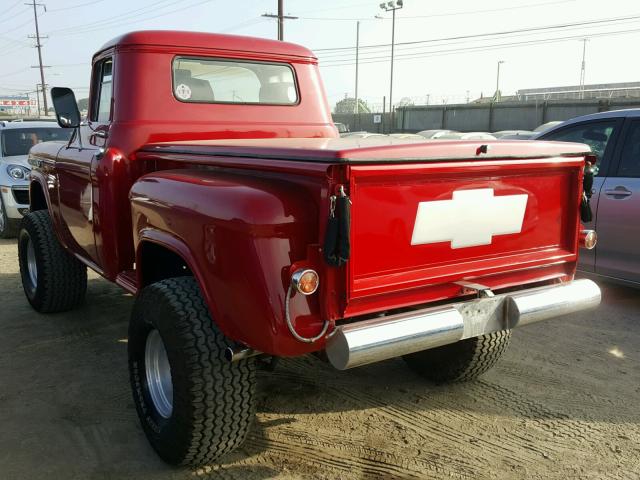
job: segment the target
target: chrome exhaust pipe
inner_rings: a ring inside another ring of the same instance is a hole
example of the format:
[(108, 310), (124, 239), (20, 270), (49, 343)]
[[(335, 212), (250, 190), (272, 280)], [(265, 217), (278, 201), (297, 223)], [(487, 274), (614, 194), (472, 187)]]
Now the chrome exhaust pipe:
[(541, 287), (415, 311), (348, 324), (338, 327), (327, 342), (326, 351), (330, 363), (339, 370), (343, 370), (453, 343), (463, 339), (470, 338), (596, 307), (601, 301), (600, 289), (593, 281), (584, 279), (568, 283)]

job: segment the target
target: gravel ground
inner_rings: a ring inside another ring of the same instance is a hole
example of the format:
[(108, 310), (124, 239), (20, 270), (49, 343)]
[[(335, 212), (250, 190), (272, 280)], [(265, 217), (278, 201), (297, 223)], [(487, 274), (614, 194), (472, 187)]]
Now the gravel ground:
[(498, 366), (474, 383), (434, 387), (411, 372), (397, 359), (340, 373), (312, 357), (283, 360), (274, 373), (262, 372), (259, 377), (261, 393), (255, 425), (245, 446), (218, 465), (195, 471), (168, 467), (157, 458), (142, 434), (130, 395), (126, 359), (127, 322), (133, 299), (116, 287), (91, 274), (86, 305), (70, 313), (42, 317), (30, 309), (21, 289), (14, 241), (0, 240), (0, 379), (0, 479), (187, 479), (210, 478), (235, 479), (297, 478), (355, 479), (364, 478), (564, 478), (640, 479), (640, 297), (637, 290), (603, 284), (604, 303), (597, 311), (516, 330), (509, 350)]

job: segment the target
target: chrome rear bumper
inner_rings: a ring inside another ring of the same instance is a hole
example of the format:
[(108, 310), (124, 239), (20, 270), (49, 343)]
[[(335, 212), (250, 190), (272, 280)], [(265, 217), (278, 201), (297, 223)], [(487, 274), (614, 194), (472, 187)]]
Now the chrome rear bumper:
[(330, 362), (336, 368), (342, 370), (457, 342), (463, 339), (470, 338), (596, 307), (601, 302), (600, 288), (591, 280), (583, 279), (567, 283), (524, 290), (468, 301), (403, 313), (339, 326), (327, 343), (326, 352)]

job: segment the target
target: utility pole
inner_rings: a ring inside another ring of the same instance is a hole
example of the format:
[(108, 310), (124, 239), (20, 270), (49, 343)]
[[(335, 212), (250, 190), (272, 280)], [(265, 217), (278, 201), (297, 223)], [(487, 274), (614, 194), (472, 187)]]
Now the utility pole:
[(506, 62), (501, 60), (500, 59), (497, 63), (497, 76), (496, 85), (495, 102), (499, 102), (501, 98), (500, 87), (499, 89), (500, 73), (500, 65)]
[(580, 98), (584, 100), (584, 87), (585, 83), (586, 65), (586, 44), (588, 40), (587, 38), (582, 39), (583, 45), (582, 60), (581, 65), (580, 86), (579, 91), (580, 89)]
[(40, 84), (36, 84), (36, 91), (35, 89), (37, 104), (37, 112), (36, 117), (39, 117), (40, 113), (40, 103), (39, 88)]
[(356, 123), (358, 122), (359, 116), (359, 110), (358, 89), (358, 85), (359, 63), (359, 39), (360, 21), (357, 21), (356, 36), (356, 53), (355, 76), (355, 105)]
[(395, 38), (395, 28), (396, 10), (403, 8), (403, 0), (397, 0), (379, 4), (381, 5), (379, 7), (387, 12), (392, 11), (392, 30), (391, 53), (390, 82), (389, 104), (390, 108), (389, 109), (391, 120), (391, 125), (393, 128), (394, 122), (393, 115), (394, 115), (392, 99), (393, 89), (394, 56)]
[(278, 40), (283, 41), (284, 39), (284, 19), (298, 19), (298, 16), (292, 16), (284, 15), (284, 11), (283, 0), (278, 0), (278, 15), (264, 13), (261, 17), (272, 18), (276, 18), (278, 27)]
[(44, 111), (45, 111), (44, 115), (48, 117), (48, 107), (46, 95), (46, 86), (44, 74), (44, 68), (46, 68), (43, 64), (42, 57), (41, 46), (41, 38), (39, 33), (39, 29), (37, 11), (37, 6), (42, 6), (46, 13), (46, 5), (42, 3), (38, 3), (34, 0), (30, 3), (24, 3), (28, 6), (33, 6), (34, 17), (36, 34), (35, 37), (31, 36), (28, 38), (35, 38), (36, 42), (36, 47), (38, 51), (39, 66), (33, 67), (32, 68), (40, 68), (40, 74), (42, 87), (43, 99)]

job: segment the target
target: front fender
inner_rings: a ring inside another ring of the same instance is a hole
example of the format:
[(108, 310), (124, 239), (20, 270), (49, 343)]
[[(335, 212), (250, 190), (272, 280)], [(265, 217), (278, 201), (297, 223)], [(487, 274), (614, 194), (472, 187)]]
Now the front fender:
[[(284, 319), (284, 302), (291, 264), (307, 261), (308, 246), (318, 241), (318, 215), (316, 203), (307, 189), (282, 179), (223, 173), (211, 170), (180, 169), (153, 173), (140, 178), (132, 187), (131, 198), (136, 248), (146, 239), (164, 244), (182, 257), (197, 278), (213, 318), (225, 335), (256, 350), (276, 355), (297, 355), (322, 348), (319, 344), (310, 345), (297, 342), (288, 331)], [(294, 299), (297, 316), (304, 319), (305, 331), (319, 331), (322, 325), (319, 313), (319, 302), (316, 296), (304, 297), (298, 295)]]

